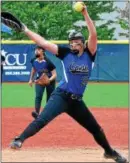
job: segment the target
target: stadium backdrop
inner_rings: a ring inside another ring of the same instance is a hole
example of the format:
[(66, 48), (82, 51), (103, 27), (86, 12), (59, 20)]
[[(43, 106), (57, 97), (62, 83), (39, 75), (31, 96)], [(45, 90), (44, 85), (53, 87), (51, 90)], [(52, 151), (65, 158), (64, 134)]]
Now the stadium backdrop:
[[(98, 45), (97, 54), (93, 70), (91, 76), (90, 80), (93, 81), (107, 81), (112, 82), (116, 81), (117, 82), (128, 82), (129, 78), (128, 71), (129, 73), (129, 45), (128, 41), (121, 41), (117, 40), (119, 41), (98, 41)], [(4, 40), (3, 42), (2, 40), (1, 51), (2, 55), (4, 55), (6, 59), (4, 67), (3, 82), (28, 82), (30, 76), (31, 66), (30, 60), (34, 55), (35, 43), (32, 41), (26, 41), (28, 40), (20, 41), (10, 41)], [(57, 74), (58, 74), (57, 79), (57, 81), (60, 81), (62, 77), (62, 66), (60, 60), (53, 55), (51, 54), (47, 51), (46, 54), (53, 62), (56, 66)], [(67, 41), (52, 41), (55, 43), (62, 45), (68, 46)]]

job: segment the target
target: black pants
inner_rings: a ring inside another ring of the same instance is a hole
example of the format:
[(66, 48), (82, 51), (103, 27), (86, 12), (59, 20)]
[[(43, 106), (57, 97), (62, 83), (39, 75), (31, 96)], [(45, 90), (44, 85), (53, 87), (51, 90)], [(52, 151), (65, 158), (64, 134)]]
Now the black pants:
[(57, 116), (62, 113), (65, 112), (69, 115), (83, 127), (91, 133), (94, 137), (98, 144), (102, 146), (107, 152), (111, 151), (111, 148), (108, 143), (103, 131), (90, 111), (86, 106), (83, 100), (75, 100), (73, 99), (63, 91), (61, 89), (57, 88), (52, 94), (43, 110), (36, 120), (33, 121), (24, 131), (20, 136), (20, 139), (23, 141), (27, 138), (34, 135), (35, 134)]

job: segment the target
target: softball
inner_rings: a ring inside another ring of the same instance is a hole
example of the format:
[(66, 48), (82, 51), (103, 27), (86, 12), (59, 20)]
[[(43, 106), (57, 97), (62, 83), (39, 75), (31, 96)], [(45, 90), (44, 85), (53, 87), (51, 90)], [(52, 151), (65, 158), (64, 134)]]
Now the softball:
[(76, 2), (75, 4), (74, 2), (73, 8), (75, 11), (80, 12), (82, 11), (84, 7), (84, 3), (82, 2)]

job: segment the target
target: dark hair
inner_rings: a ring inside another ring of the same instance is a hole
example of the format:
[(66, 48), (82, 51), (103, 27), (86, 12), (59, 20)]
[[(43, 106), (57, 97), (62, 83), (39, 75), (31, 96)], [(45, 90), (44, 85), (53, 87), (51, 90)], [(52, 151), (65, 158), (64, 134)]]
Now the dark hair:
[(69, 41), (73, 40), (80, 39), (83, 41), (84, 44), (85, 40), (85, 39), (81, 32), (75, 31), (73, 31), (69, 33), (68, 39)]
[(36, 46), (35, 50), (36, 49), (42, 49), (44, 51), (46, 50), (44, 48), (40, 46)]

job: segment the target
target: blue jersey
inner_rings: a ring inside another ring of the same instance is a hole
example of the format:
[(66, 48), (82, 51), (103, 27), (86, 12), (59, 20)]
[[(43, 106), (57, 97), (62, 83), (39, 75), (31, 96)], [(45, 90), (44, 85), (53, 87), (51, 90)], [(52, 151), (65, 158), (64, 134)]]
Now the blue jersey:
[(32, 66), (36, 71), (37, 75), (37, 79), (45, 72), (48, 76), (49, 77), (53, 76), (52, 75), (51, 71), (55, 69), (55, 65), (46, 57), (44, 57), (46, 58), (40, 61), (36, 58), (34, 58), (31, 60)]
[(60, 82), (58, 87), (68, 92), (69, 92), (82, 96), (84, 92), (88, 81), (91, 74), (92, 66), (92, 62), (93, 62), (95, 58), (95, 54), (93, 57), (87, 47), (85, 48), (83, 53), (80, 57), (71, 52), (71, 50), (67, 47), (59, 46), (58, 52), (58, 56), (57, 57), (61, 59), (62, 64), (63, 68), (63, 78)]

